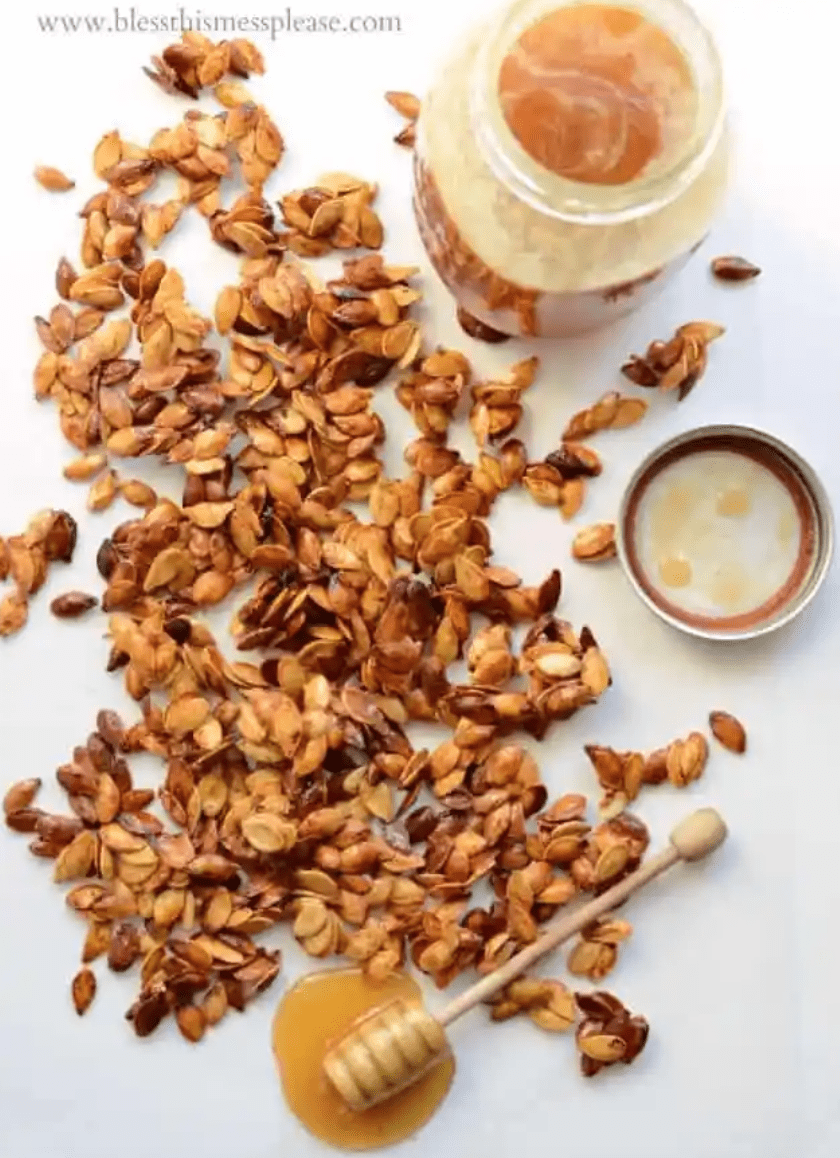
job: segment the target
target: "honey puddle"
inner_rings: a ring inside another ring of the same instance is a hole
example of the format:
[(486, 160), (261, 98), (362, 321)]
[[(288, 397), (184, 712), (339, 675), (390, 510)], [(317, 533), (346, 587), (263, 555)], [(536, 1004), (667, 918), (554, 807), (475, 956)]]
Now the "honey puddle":
[(638, 518), (636, 544), (643, 571), (667, 590), (669, 599), (686, 614), (710, 616), (749, 614), (767, 601), (788, 582), (797, 561), (802, 531), (793, 498), (781, 481), (764, 465), (730, 451), (706, 451), (687, 455), (670, 464), (650, 482)]
[(692, 575), (692, 569), (689, 561), (681, 557), (666, 557), (660, 563), (660, 578), (665, 586), (675, 588), (686, 587), (691, 583)]
[(345, 1150), (366, 1150), (389, 1146), (404, 1140), (426, 1123), (446, 1096), (456, 1067), (452, 1057), (441, 1061), (415, 1084), (388, 1101), (361, 1113), (350, 1111), (323, 1074), (322, 1062), (330, 1046), (340, 1039), (359, 1018), (397, 998), (419, 1003), (423, 1000), (419, 986), (411, 977), (397, 972), (380, 984), (374, 984), (361, 971), (350, 969), (316, 973), (302, 979), (283, 998), (276, 1013), (273, 1029), (273, 1048), (278, 1063), (284, 1094), (291, 1110), (311, 1133), (326, 1143)]
[(716, 512), (723, 517), (738, 518), (748, 515), (752, 507), (752, 498), (748, 491), (741, 487), (736, 486), (722, 491), (718, 498)]
[(638, 12), (611, 5), (581, 4), (557, 9), (525, 31), (501, 65), (498, 89), (503, 114), (510, 130), (528, 154), (548, 171), (568, 180), (613, 187), (636, 179), (668, 147), (668, 136), (681, 135), (696, 98), (694, 79), (686, 56), (668, 35)]

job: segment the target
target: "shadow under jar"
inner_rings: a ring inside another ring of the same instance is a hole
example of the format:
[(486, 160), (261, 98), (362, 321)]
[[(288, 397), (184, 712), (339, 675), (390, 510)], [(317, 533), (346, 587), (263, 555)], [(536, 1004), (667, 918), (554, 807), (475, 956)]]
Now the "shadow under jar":
[(569, 336), (603, 326), (653, 298), (703, 241), (718, 210), (727, 184), (728, 144), (720, 61), (713, 41), (692, 10), (679, 0), (638, 0), (632, 7), (542, 0), (520, 0), (501, 15), (475, 29), (444, 64), (422, 106), (414, 163), (414, 205), (420, 232), (431, 262), (461, 307), (483, 323), (508, 335), (538, 337)]

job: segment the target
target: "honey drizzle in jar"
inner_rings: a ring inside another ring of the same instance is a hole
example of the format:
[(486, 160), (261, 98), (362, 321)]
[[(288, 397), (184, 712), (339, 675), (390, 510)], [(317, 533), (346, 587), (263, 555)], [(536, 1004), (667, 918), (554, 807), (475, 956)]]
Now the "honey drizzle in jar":
[(284, 1094), (291, 1110), (311, 1133), (328, 1144), (346, 1150), (368, 1150), (396, 1144), (408, 1137), (425, 1124), (443, 1100), (451, 1084), (456, 1064), (451, 1056), (443, 1060), (410, 1087), (384, 1103), (361, 1113), (350, 1111), (325, 1076), (321, 1065), (330, 1046), (347, 1033), (351, 1026), (363, 1016), (397, 998), (419, 1003), (423, 999), (417, 982), (403, 973), (396, 973), (378, 985), (357, 969), (318, 972), (302, 979), (282, 999), (273, 1025), (273, 1049), (278, 1062)]
[(499, 98), (508, 127), (528, 154), (548, 171), (568, 180), (604, 186), (622, 185), (636, 179), (667, 147), (668, 139), (679, 127), (695, 98), (693, 77), (687, 59), (668, 35), (638, 12), (606, 5), (583, 4), (557, 9), (526, 30), (505, 59), (499, 75)]
[[(427, 255), (461, 307), (487, 326), (509, 335), (560, 337), (596, 329), (652, 299), (687, 261), (707, 233), (726, 187), (730, 150), (718, 54), (708, 33), (681, 0), (646, 0), (644, 16), (628, 4), (575, 3), (571, 0), (511, 0), (508, 11), (475, 28), (440, 69), (423, 102), (417, 129), (414, 192), (415, 213)], [(592, 87), (604, 89), (596, 101)]]

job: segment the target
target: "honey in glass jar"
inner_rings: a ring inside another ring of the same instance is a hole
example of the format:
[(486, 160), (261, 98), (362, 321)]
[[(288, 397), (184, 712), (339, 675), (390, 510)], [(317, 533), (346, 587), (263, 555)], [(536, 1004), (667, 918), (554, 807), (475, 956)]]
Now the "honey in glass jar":
[(720, 61), (711, 37), (683, 0), (642, 0), (623, 6), (550, 0), (519, 0), (501, 16), (474, 30), (445, 64), (422, 105), (415, 157), (415, 210), (423, 242), (436, 269), (462, 308), (492, 328), (511, 335), (556, 337), (597, 328), (632, 310), (658, 292), (701, 243), (720, 205), (727, 181), (728, 145)]

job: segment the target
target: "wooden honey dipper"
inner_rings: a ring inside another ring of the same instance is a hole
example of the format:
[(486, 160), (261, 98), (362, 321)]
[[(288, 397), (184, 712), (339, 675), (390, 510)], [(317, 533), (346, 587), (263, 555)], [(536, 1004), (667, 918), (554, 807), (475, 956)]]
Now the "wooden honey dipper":
[(323, 1062), (324, 1073), (347, 1105), (359, 1112), (388, 1099), (417, 1080), (449, 1051), (444, 1027), (498, 992), (551, 950), (612, 909), (656, 877), (680, 862), (700, 861), (720, 846), (728, 835), (725, 823), (716, 811), (706, 807), (685, 818), (671, 833), (668, 846), (630, 875), (569, 916), (557, 922), (537, 940), (451, 1002), (436, 1018), (420, 1006), (403, 1001), (392, 1002), (359, 1021), (338, 1044), (330, 1049)]

